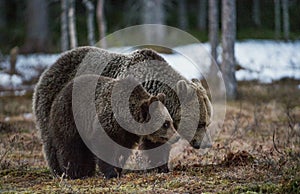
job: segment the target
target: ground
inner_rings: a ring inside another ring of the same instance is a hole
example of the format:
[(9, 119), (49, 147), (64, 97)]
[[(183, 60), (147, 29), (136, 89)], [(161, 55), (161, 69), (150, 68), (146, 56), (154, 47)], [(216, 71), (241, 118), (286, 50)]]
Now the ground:
[(239, 96), (237, 101), (227, 103), (227, 112), (225, 122), (220, 133), (213, 146), (205, 155), (200, 156), (197, 151), (189, 147), (184, 148), (183, 155), (171, 161), (173, 169), (171, 173), (161, 174), (154, 172), (126, 172), (119, 178), (105, 180), (99, 172), (95, 177), (80, 180), (69, 180), (64, 177), (55, 177), (49, 172), (42, 154), (42, 146), (31, 115), (31, 95), (12, 97), (0, 97), (0, 193), (13, 193), (17, 192), (32, 193), (96, 193), (105, 192), (128, 193), (180, 193), (184, 192), (189, 193), (300, 193), (300, 90), (298, 89), (299, 81), (289, 80), (282, 81), (270, 84), (261, 84), (254, 82), (239, 82)]

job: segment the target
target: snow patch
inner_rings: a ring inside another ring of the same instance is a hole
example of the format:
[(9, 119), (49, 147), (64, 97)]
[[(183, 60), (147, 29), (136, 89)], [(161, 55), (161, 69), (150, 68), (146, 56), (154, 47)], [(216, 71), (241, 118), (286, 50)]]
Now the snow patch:
[(5, 87), (5, 88), (9, 87), (10, 88), (14, 88), (22, 83), (22, 79), (21, 76), (15, 75), (10, 75), (5, 73), (1, 73), (0, 71), (0, 87)]
[[(264, 83), (267, 83), (287, 77), (289, 78), (300, 79), (300, 41), (291, 42), (275, 41), (250, 40), (235, 43), (235, 56), (237, 63), (243, 68), (235, 73), (237, 80), (257, 80)], [(0, 65), (2, 71), (0, 71), (0, 88), (13, 89), (18, 89), (17, 95), (21, 95), (25, 93), (29, 86), (24, 85), (25, 82), (37, 76), (46, 68), (54, 63), (60, 56), (60, 54), (34, 54), (30, 55), (19, 55), (17, 60), (16, 69), (19, 75), (10, 75), (5, 72), (9, 72), (9, 57), (5, 57), (3, 62)], [(171, 66), (181, 74), (188, 79), (196, 78), (200, 78), (207, 74), (209, 70), (211, 58), (209, 52), (211, 46), (207, 43), (202, 44), (196, 44), (186, 45), (174, 48), (174, 54), (161, 54)], [(132, 52), (129, 48), (125, 47), (123, 48), (111, 48), (116, 52)], [(218, 46), (218, 54), (219, 52), (218, 62), (221, 62), (221, 48)]]

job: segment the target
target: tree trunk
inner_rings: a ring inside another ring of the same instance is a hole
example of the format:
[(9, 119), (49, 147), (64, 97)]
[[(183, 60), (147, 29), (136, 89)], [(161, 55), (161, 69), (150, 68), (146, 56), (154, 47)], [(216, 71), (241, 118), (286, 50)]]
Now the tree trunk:
[(102, 48), (106, 48), (107, 47), (105, 39), (102, 39), (105, 37), (106, 33), (106, 21), (104, 11), (104, 6), (105, 0), (98, 0), (97, 9), (97, 18), (98, 26), (100, 45)]
[(237, 84), (235, 76), (235, 63), (234, 50), (234, 46), (236, 35), (236, 4), (235, 0), (222, 0), (222, 48), (223, 46), (222, 60), (221, 71), (222, 69), (223, 77), (225, 82), (227, 97), (229, 99), (235, 99), (237, 94)]
[(49, 49), (49, 42), (50, 44), (49, 37), (49, 20), (48, 11), (47, 0), (27, 0), (26, 5), (26, 16), (27, 20), (26, 27), (26, 38), (24, 46), (21, 48), (21, 52), (23, 53), (40, 52), (47, 52)]
[[(143, 0), (142, 2), (141, 0), (142, 6), (142, 13), (141, 11), (142, 17), (142, 23), (147, 24), (165, 24), (165, 17), (164, 0)], [(156, 27), (156, 28), (151, 31), (147, 31), (145, 32), (147, 37), (152, 41), (150, 42), (160, 42), (164, 39), (165, 35), (165, 28)]]
[(198, 15), (198, 29), (202, 31), (206, 30), (207, 28), (207, 10), (208, 6), (207, 4), (207, 0), (198, 0), (199, 7), (199, 11), (200, 11)]
[(92, 2), (88, 0), (83, 0), (83, 2), (86, 8), (87, 12), (87, 25), (88, 35), (88, 39), (89, 45), (93, 45), (95, 44), (94, 31), (95, 31), (94, 28), (94, 10), (95, 10), (94, 6)]
[[(209, 7), (208, 11), (209, 23), (209, 38), (211, 49), (211, 63), (209, 71), (208, 80), (209, 83), (216, 87), (217, 86), (219, 86), (218, 79), (216, 79), (216, 77), (218, 73), (218, 67), (217, 56), (218, 58), (217, 51), (217, 47), (219, 43), (219, 37), (218, 39), (219, 33), (219, 15), (218, 0), (209, 0)], [(219, 94), (215, 94), (213, 95), (217, 95)]]
[(186, 9), (187, 9), (186, 6), (186, 0), (178, 0), (178, 5), (179, 11), (178, 9), (179, 15), (179, 27), (184, 30), (186, 30), (188, 26), (187, 14)]
[(283, 32), (284, 38), (285, 40), (289, 40), (289, 33), (290, 29), (288, 28), (290, 28), (289, 19), (289, 0), (282, 0), (282, 4), (283, 26)]
[(6, 5), (5, 7), (6, 2), (2, 0), (0, 2), (0, 30), (4, 29), (6, 25)]
[[(5, 2), (6, 1), (0, 0), (0, 31), (4, 31), (6, 27), (6, 9)], [(0, 33), (0, 42), (2, 42), (4, 38), (3, 33)]]
[(10, 57), (9, 62), (10, 60), (10, 65), (9, 74), (12, 75), (18, 74), (16, 67), (17, 60), (19, 52), (19, 48), (17, 46), (13, 48), (10, 51)]
[(68, 0), (69, 6), (68, 15), (69, 29), (70, 45), (70, 46), (72, 49), (77, 47), (78, 43), (77, 44), (77, 39), (76, 24), (75, 7), (75, 0)]
[(274, 15), (275, 21), (275, 38), (278, 38), (276, 39), (280, 38), (281, 34), (281, 20), (280, 5), (280, 0), (274, 0), (274, 13), (275, 17)]
[(262, 26), (261, 25), (260, 9), (260, 0), (253, 0), (252, 14), (252, 18), (255, 26), (258, 27)]
[(219, 24), (218, 5), (218, 0), (209, 0), (209, 39), (211, 47), (211, 55), (213, 60), (217, 61), (217, 48), (219, 41), (218, 37), (219, 29)]
[(69, 44), (68, 27), (68, 0), (61, 0), (61, 51), (67, 51), (69, 48)]
[(165, 24), (165, 15), (164, 4), (164, 0), (143, 0), (143, 9), (142, 13), (143, 17), (143, 23), (146, 24)]

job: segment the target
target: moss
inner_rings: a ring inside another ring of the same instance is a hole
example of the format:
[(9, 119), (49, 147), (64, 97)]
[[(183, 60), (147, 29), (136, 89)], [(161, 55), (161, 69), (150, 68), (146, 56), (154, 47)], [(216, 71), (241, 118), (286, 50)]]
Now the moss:
[(299, 178), (292, 180), (290, 180), (287, 184), (283, 185), (281, 189), (281, 193), (291, 193), (289, 194), (296, 193), (294, 194), (299, 193), (300, 193), (300, 176)]
[(276, 184), (270, 183), (266, 183), (259, 185), (260, 184), (254, 185), (254, 184), (243, 186), (238, 186), (231, 192), (236, 193), (248, 193), (246, 194), (255, 193), (280, 193), (280, 188), (281, 186)]

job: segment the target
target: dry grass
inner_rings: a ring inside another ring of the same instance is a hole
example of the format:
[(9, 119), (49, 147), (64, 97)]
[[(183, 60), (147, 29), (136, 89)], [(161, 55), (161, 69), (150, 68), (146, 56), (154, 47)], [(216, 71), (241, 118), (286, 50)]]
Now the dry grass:
[(121, 178), (108, 180), (103, 179), (101, 173), (94, 177), (82, 180), (69, 180), (58, 177), (53, 177), (50, 173), (43, 158), (40, 141), (31, 118), (23, 117), (24, 113), (31, 112), (31, 102), (30, 97), (0, 97), (0, 192), (7, 193), (21, 192), (32, 193), (94, 193), (105, 192), (128, 193), (140, 193), (145, 192), (152, 193), (180, 193), (184, 192), (195, 193), (300, 193), (300, 91), (296, 86), (300, 83), (295, 81), (275, 83), (271, 85), (264, 85), (253, 83), (239, 83), (239, 100), (228, 103), (225, 123), (212, 148), (209, 152), (202, 156), (188, 146), (175, 149), (183, 153), (178, 157), (172, 159), (170, 165), (174, 168), (172, 172), (165, 174), (160, 174), (153, 172), (144, 173), (140, 172), (127, 172)]

